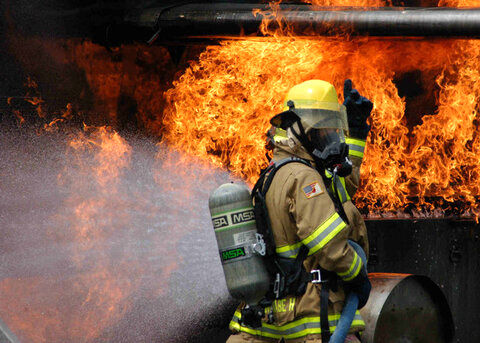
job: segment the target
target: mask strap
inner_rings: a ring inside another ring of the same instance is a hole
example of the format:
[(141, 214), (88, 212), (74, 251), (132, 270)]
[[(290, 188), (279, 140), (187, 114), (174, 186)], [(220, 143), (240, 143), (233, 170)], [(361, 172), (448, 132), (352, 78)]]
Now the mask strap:
[(297, 118), (296, 122), (298, 125), (300, 132), (299, 134), (294, 128), (292, 123), (292, 126), (290, 126), (290, 130), (306, 149), (309, 154), (314, 158), (316, 158), (312, 155), (314, 148), (312, 142), (309, 140), (305, 132), (305, 130), (299, 118), (298, 120)]

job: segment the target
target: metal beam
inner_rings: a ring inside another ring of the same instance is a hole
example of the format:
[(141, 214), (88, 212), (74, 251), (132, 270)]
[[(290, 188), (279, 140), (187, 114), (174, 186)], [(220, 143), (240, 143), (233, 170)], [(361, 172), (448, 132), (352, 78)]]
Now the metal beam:
[[(453, 8), (398, 8), (320, 7), (302, 4), (298, 5), (282, 4), (278, 13), (282, 18), (282, 22), (288, 24), (295, 35), (304, 36), (360, 35), (398, 37), (461, 37), (476, 38), (480, 37), (480, 8), (457, 9)], [(131, 13), (126, 18), (126, 22), (132, 25), (157, 32), (159, 40), (175, 40), (189, 38), (237, 38), (247, 35), (262, 36), (259, 28), (264, 17), (260, 15), (253, 15), (253, 9), (268, 10), (267, 5), (255, 4), (221, 3), (197, 4), (174, 5), (169, 7), (152, 8)]]

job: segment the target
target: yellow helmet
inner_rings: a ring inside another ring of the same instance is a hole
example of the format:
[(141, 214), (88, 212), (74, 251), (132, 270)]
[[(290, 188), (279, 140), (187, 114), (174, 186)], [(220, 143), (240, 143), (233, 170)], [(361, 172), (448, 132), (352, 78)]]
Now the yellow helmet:
[(290, 89), (285, 98), (283, 112), (273, 117), (270, 121), (272, 125), (285, 129), (290, 126), (299, 119), (306, 130), (325, 128), (339, 129), (343, 131), (348, 131), (348, 124), (345, 107), (339, 103), (336, 91), (333, 85), (325, 81), (319, 80), (309, 80), (295, 86)]

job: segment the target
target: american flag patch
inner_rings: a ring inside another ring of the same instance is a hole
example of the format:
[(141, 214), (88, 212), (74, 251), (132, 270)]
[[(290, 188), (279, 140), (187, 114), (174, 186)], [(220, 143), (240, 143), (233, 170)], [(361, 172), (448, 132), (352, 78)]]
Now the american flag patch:
[(309, 198), (310, 198), (323, 193), (323, 191), (321, 188), (319, 183), (318, 182), (314, 182), (303, 188), (303, 192), (304, 192), (306, 197)]

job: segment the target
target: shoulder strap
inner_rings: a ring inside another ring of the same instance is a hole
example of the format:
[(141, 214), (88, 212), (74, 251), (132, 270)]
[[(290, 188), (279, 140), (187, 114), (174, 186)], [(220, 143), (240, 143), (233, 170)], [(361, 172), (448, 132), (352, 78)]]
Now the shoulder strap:
[(273, 233), (266, 203), (266, 195), (277, 171), (286, 164), (296, 162), (302, 163), (311, 167), (310, 163), (308, 161), (295, 157), (290, 157), (274, 163), (271, 163), (267, 168), (263, 170), (258, 180), (252, 190), (251, 194), (254, 204), (254, 210), (257, 223), (257, 231), (264, 236), (265, 241), (267, 244), (267, 256), (276, 257), (276, 247), (273, 236)]
[(306, 160), (296, 157), (290, 157), (276, 162), (274, 162), (273, 165), (266, 169), (270, 172), (269, 173), (267, 179), (263, 185), (260, 189), (263, 195), (265, 196), (268, 191), (271, 184), (275, 175), (280, 168), (290, 163), (296, 162), (297, 163), (301, 163), (310, 167), (313, 168), (313, 166)]

